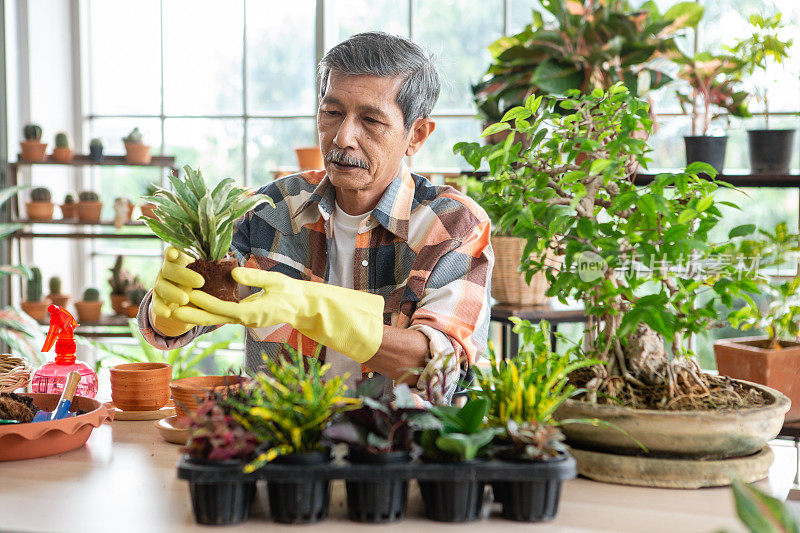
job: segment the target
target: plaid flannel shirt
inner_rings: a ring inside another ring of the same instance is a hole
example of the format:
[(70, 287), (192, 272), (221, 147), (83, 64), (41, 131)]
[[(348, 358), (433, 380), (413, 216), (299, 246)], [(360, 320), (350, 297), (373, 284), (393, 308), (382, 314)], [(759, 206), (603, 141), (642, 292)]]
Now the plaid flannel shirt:
[[(434, 403), (449, 402), (460, 380), (485, 350), (490, 312), (490, 281), (494, 258), (490, 243), (490, 222), (485, 212), (472, 200), (451, 187), (434, 185), (425, 178), (411, 173), (404, 163), (373, 211), (362, 223), (357, 236), (354, 263), (354, 289), (384, 296), (384, 324), (421, 330), (429, 339), (430, 358), (419, 379), (417, 388), (422, 397)], [(323, 171), (310, 171), (281, 178), (257, 191), (274, 199), (275, 208), (263, 203), (245, 215), (235, 226), (232, 249), (241, 265), (282, 273), (296, 279), (326, 283), (329, 276), (328, 254), (332, 241), (331, 215), (335, 206), (335, 189)], [(302, 338), (304, 354), (315, 354), (316, 343), (285, 324), (266, 328), (248, 329), (245, 362), (249, 370), (261, 366), (261, 353), (280, 358), (285, 341), (297, 348), (298, 338)], [(146, 340), (158, 348), (169, 349), (183, 345), (212, 328), (197, 328), (177, 338), (160, 337), (150, 325), (147, 312), (140, 312), (139, 323)], [(367, 362), (362, 374), (372, 378)]]

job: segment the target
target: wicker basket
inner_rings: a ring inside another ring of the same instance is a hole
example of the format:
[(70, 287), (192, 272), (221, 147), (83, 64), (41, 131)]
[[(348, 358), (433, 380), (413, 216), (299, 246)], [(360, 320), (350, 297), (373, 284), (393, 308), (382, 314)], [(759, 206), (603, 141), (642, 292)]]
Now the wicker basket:
[(522, 305), (535, 305), (548, 303), (550, 298), (544, 295), (549, 286), (543, 272), (536, 273), (532, 279), (530, 286), (526, 283), (524, 274), (518, 270), (520, 265), (524, 242), (520, 237), (492, 235), (491, 242), (495, 257), (495, 263), (492, 275), (491, 295), (501, 304)]
[(0, 354), (0, 392), (12, 392), (17, 389), (25, 387), (29, 384), (32, 374), (34, 370), (27, 360), (24, 358), (7, 354)]

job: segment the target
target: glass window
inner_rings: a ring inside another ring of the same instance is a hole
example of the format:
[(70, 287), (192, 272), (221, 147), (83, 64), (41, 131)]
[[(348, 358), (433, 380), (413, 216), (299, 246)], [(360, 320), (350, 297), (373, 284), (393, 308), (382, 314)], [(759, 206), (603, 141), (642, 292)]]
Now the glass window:
[(334, 44), (340, 42), (357, 33), (375, 30), (383, 31), (395, 35), (408, 36), (409, 31), (408, 22), (408, 2), (401, 0), (335, 0), (332, 4), (332, 27), (336, 29), (334, 39), (330, 42)]
[(269, 183), (274, 179), (274, 172), (280, 168), (293, 170), (298, 168), (297, 161), (294, 148), (316, 145), (316, 132), (315, 119), (309, 118), (302, 119), (251, 119), (248, 124), (248, 153), (251, 178), (250, 185), (256, 187)]
[(200, 169), (209, 187), (228, 177), (234, 178), (240, 184), (244, 184), (244, 171), (242, 146), (243, 138), (243, 121), (231, 119), (166, 119), (165, 124), (165, 138), (166, 152), (176, 156), (176, 166), (180, 168), (187, 164)]

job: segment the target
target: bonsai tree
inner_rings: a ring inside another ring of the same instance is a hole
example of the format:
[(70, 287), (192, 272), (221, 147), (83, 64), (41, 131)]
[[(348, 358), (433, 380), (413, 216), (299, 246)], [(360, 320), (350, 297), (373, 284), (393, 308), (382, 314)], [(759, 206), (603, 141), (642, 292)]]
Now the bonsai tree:
[[(551, 284), (547, 293), (566, 303), (568, 298), (582, 300), (588, 319), (586, 347), (582, 356), (599, 361), (574, 378), (575, 385), (586, 387), (585, 398), (593, 402), (618, 402), (635, 407), (666, 408), (718, 408), (723, 405), (736, 406), (759, 400), (749, 393), (738, 394), (725, 378), (703, 374), (693, 360), (689, 338), (721, 323), (713, 306), (719, 301), (727, 301), (747, 291), (757, 292), (756, 284), (726, 259), (724, 246), (715, 246), (708, 236), (723, 216), (713, 194), (723, 183), (697, 177), (700, 172), (715, 176), (715, 169), (704, 163), (690, 164), (683, 172), (658, 174), (646, 188), (634, 185), (634, 169), (646, 165), (648, 148), (638, 133), (651, 131), (648, 103), (633, 97), (625, 87), (618, 83), (607, 91), (596, 89), (586, 95), (572, 90), (565, 99), (529, 97), (524, 107), (510, 109), (501, 123), (490, 126), (483, 135), (508, 129), (523, 134), (530, 144), (526, 148), (511, 135), (501, 145), (480, 147), (477, 143), (460, 143), (455, 146), (476, 168), (486, 159), (492, 176), (484, 183), (498, 204), (508, 206), (500, 224), (527, 241), (521, 267), (529, 278), (543, 270)], [(549, 253), (564, 258), (564, 267), (554, 270), (546, 260)]]
[(144, 197), (145, 200), (156, 205), (154, 212), (157, 218), (140, 217), (158, 237), (180, 249), (196, 260), (188, 266), (203, 276), (206, 284), (200, 289), (221, 299), (232, 301), (238, 300), (238, 286), (229, 273), (237, 264), (235, 258), (228, 256), (233, 234), (234, 222), (263, 201), (274, 205), (269, 197), (250, 193), (247, 189), (234, 187), (234, 180), (230, 178), (222, 179), (212, 191), (207, 186), (201, 172), (186, 165), (184, 169), (184, 180), (172, 175), (169, 178), (175, 192), (159, 188), (154, 195)]
[(484, 78), (472, 88), (479, 113), (485, 121), (496, 122), (511, 108), (522, 104), (529, 95), (564, 94), (571, 89), (586, 91), (596, 87), (607, 88), (616, 82), (623, 82), (633, 94), (640, 95), (663, 86), (673, 80), (666, 72), (653, 65), (651, 59), (676, 52), (674, 39), (682, 30), (696, 26), (704, 9), (695, 2), (679, 2), (661, 15), (654, 2), (648, 2), (635, 10), (627, 0), (600, 2), (593, 0), (566, 2), (546, 2), (542, 4), (553, 22), (545, 23), (543, 13), (534, 10), (532, 23), (516, 35), (502, 37), (489, 46), (492, 62)]

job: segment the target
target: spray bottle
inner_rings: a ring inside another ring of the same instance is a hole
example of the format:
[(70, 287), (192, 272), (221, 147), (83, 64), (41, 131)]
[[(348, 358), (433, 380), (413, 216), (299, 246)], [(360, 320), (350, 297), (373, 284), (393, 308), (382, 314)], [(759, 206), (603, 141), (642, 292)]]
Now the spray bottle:
[(94, 398), (98, 389), (98, 379), (96, 373), (86, 364), (77, 360), (75, 355), (77, 347), (74, 338), (74, 329), (78, 325), (73, 316), (64, 309), (51, 303), (48, 308), (50, 315), (50, 328), (41, 352), (47, 352), (55, 345), (56, 356), (54, 361), (46, 363), (35, 372), (31, 383), (32, 393), (48, 393), (59, 394), (63, 391), (67, 378), (71, 371), (76, 371), (81, 375), (75, 394), (79, 396)]

